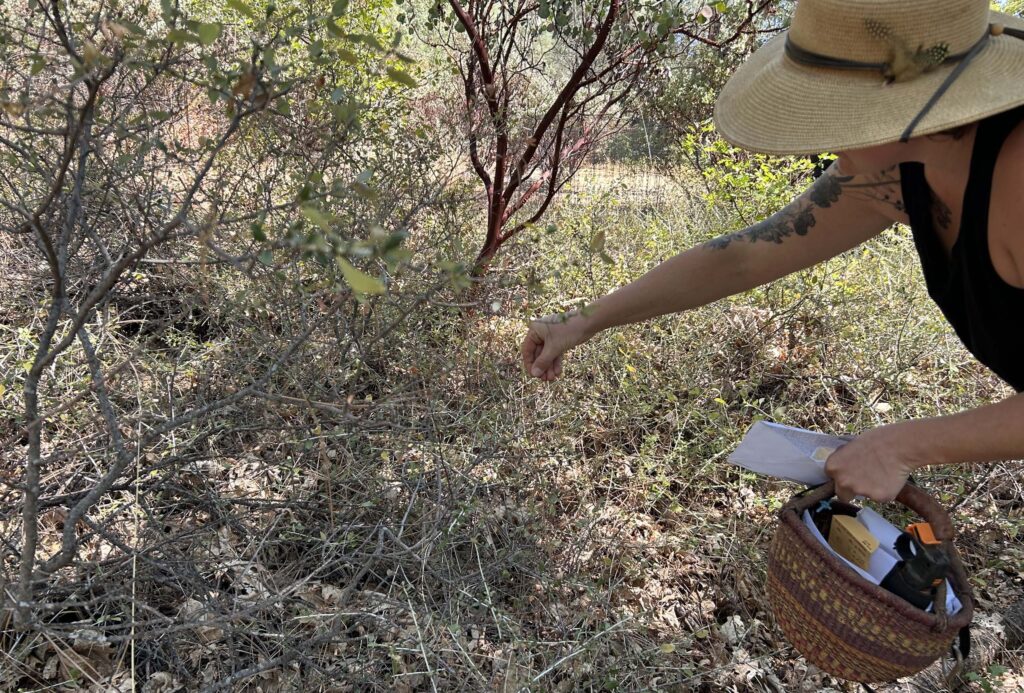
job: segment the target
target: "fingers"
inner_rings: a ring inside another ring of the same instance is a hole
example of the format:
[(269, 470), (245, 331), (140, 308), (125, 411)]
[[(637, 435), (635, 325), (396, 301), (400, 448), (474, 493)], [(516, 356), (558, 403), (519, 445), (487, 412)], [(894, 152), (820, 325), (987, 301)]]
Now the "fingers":
[(840, 463), (843, 455), (838, 454), (842, 448), (840, 448), (829, 456), (825, 464), (825, 473), (834, 480), (836, 496), (840, 502), (849, 503), (853, 501), (859, 495), (847, 482), (847, 474), (843, 473), (842, 467)]
[(887, 503), (895, 500), (897, 494), (891, 492), (882, 488), (857, 487), (848, 485), (841, 485), (836, 481), (836, 495), (839, 500), (846, 503), (851, 503), (859, 498), (869, 499), (881, 503)]
[(562, 375), (562, 355), (559, 355), (551, 366), (544, 371), (540, 377), (546, 382), (552, 382)]
[(534, 363), (543, 346), (544, 342), (543, 338), (531, 327), (525, 337), (521, 348), (521, 352), (524, 370), (529, 374), (533, 369)]
[(557, 320), (545, 318), (531, 323), (521, 348), (521, 352), (524, 370), (532, 376), (550, 383), (562, 375), (563, 354), (573, 345), (578, 343), (578, 325), (566, 327), (566, 314), (562, 314)]
[(558, 378), (562, 371), (562, 356), (553, 345), (551, 341), (547, 340), (531, 327), (521, 347), (521, 353), (524, 370), (531, 375), (549, 383)]
[(873, 449), (869, 442), (868, 433), (858, 439), (841, 447), (829, 456), (825, 464), (825, 473), (834, 480), (836, 497), (841, 501), (849, 503), (857, 498), (865, 498), (884, 503), (895, 499), (906, 482), (912, 466), (891, 455), (889, 450)]
[(835, 491), (837, 499), (845, 503), (851, 503), (858, 498), (864, 498), (882, 502), (892, 501), (895, 496), (889, 494), (883, 489), (874, 484), (867, 483), (862, 479), (853, 477), (848, 473), (839, 472), (831, 475), (835, 483)]
[[(534, 359), (532, 367), (529, 371), (536, 377), (545, 377), (545, 381), (556, 377), (555, 370), (556, 361), (562, 356), (553, 345), (550, 340), (545, 341), (539, 355)], [(551, 378), (547, 378), (548, 373), (551, 373)]]
[(853, 490), (848, 487), (838, 485), (837, 482), (836, 489), (836, 496), (841, 502), (850, 503), (858, 496)]

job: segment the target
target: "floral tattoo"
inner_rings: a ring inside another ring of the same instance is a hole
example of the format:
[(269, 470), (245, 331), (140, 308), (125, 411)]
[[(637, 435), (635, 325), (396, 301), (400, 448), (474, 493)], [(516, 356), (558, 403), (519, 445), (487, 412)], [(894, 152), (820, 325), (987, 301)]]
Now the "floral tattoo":
[(805, 196), (770, 217), (739, 232), (725, 235), (708, 242), (707, 247), (714, 249), (726, 249), (733, 241), (744, 240), (751, 242), (766, 241), (779, 244), (791, 236), (806, 236), (816, 224), (815, 210), (830, 207), (849, 191), (857, 197), (879, 201), (891, 206), (899, 212), (904, 212), (902, 198), (899, 192), (899, 178), (896, 166), (860, 182), (854, 183), (855, 176), (843, 174), (835, 164), (810, 187)]

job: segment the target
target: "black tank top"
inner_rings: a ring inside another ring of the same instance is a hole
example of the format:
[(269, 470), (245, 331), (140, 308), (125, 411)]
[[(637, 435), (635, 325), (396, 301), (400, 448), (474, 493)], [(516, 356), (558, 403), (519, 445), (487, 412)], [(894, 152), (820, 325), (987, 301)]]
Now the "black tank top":
[[(989, 207), (994, 170), (998, 154), (1006, 138), (1024, 118), (1024, 106), (979, 121), (971, 160), (958, 236), (948, 259), (933, 226), (932, 210), (933, 196), (924, 176), (924, 166), (920, 162), (900, 164), (903, 199), (909, 218), (928, 291), (967, 348), (976, 358), (1018, 391), (1024, 391), (1024, 290), (1005, 283), (992, 265), (988, 242)], [(1024, 234), (1024, 219), (1018, 231)]]

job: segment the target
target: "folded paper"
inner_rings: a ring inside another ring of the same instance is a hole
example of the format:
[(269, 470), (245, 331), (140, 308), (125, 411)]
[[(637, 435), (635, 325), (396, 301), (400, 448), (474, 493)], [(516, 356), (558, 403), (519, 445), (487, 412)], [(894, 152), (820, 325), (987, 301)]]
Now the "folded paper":
[(727, 461), (759, 474), (793, 481), (809, 485), (820, 485), (829, 479), (824, 470), (828, 456), (852, 438), (838, 437), (774, 423), (759, 421), (752, 426), (734, 452), (729, 457)]

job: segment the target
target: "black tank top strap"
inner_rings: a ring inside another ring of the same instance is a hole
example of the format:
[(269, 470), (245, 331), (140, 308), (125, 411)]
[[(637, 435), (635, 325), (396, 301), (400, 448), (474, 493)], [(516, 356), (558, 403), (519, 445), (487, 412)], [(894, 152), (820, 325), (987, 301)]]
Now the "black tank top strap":
[(899, 164), (903, 202), (909, 219), (914, 242), (921, 261), (922, 269), (930, 295), (935, 299), (939, 300), (938, 294), (944, 293), (949, 279), (949, 262), (938, 235), (934, 230), (932, 213), (933, 203), (933, 196), (924, 174), (924, 165), (919, 162), (906, 162)]

